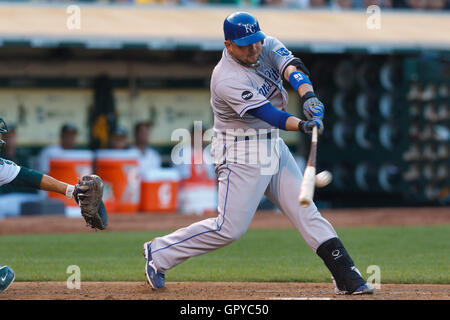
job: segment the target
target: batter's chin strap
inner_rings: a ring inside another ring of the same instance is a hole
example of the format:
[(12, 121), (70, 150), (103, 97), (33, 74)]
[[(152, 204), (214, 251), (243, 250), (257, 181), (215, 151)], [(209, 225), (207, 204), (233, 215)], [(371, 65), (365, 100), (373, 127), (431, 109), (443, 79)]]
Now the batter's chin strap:
[(301, 69), (308, 77), (310, 77), (310, 73), (309, 71), (302, 61), (302, 60), (296, 57), (288, 63), (283, 69), (281, 74), (284, 75), (284, 73), (287, 67), (292, 65), (297, 67)]

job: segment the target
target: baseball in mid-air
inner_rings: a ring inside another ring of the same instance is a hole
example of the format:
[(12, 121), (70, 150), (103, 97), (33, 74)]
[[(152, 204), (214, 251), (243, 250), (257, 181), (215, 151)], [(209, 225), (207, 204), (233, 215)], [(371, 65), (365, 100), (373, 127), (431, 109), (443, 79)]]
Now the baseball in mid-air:
[(331, 183), (332, 179), (332, 173), (326, 170), (316, 174), (315, 179), (315, 185), (320, 188), (320, 187), (324, 187)]

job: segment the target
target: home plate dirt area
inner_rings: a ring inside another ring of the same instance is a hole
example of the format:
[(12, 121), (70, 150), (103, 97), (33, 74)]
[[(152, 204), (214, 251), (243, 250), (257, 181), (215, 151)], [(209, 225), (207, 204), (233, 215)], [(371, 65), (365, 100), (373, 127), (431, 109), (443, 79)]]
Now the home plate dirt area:
[(381, 288), (372, 295), (353, 296), (341, 295), (334, 295), (332, 283), (276, 283), (270, 282), (266, 283), (216, 282), (168, 282), (165, 288), (157, 291), (153, 290), (145, 282), (82, 282), (80, 290), (68, 290), (65, 282), (16, 282), (10, 289), (0, 295), (0, 299), (51, 300), (57, 299), (66, 300), (153, 300), (327, 300), (331, 299), (348, 300), (360, 299), (369, 300), (399, 300), (450, 300), (450, 285), (402, 284), (381, 284)]

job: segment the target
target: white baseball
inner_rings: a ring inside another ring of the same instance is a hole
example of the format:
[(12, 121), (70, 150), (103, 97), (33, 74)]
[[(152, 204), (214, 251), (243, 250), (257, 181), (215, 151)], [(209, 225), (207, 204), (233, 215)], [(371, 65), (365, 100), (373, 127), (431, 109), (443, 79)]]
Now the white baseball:
[(320, 187), (324, 187), (331, 183), (332, 179), (332, 173), (326, 170), (319, 173), (315, 176), (315, 185), (320, 188)]

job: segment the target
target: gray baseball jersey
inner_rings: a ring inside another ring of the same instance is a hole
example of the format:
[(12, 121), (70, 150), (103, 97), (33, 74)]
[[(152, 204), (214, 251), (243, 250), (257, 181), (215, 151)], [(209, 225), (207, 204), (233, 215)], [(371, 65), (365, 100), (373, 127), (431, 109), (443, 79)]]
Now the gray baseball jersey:
[(272, 128), (267, 122), (246, 114), (247, 111), (262, 106), (270, 101), (277, 109), (286, 111), (288, 99), (288, 95), (286, 91), (283, 87), (282, 72), (288, 63), (295, 59), (291, 52), (286, 49), (276, 38), (271, 37), (267, 37), (264, 41), (261, 53), (259, 57), (259, 67), (255, 68), (248, 68), (243, 66), (233, 58), (230, 55), (225, 48), (223, 52), (222, 58), (212, 73), (211, 84), (211, 104), (214, 114), (214, 128), (219, 131), (223, 131), (227, 129), (246, 129), (251, 128), (255, 129)]
[[(158, 237), (153, 240), (151, 247), (153, 261), (158, 271), (163, 273), (189, 258), (220, 248), (238, 239), (246, 232), (261, 199), (265, 195), (287, 216), (311, 248), (315, 251), (323, 242), (337, 236), (332, 226), (321, 215), (313, 202), (308, 208), (302, 208), (297, 201), (302, 179), (302, 174), (287, 146), (269, 124), (246, 113), (250, 109), (260, 107), (269, 101), (278, 109), (285, 110), (288, 98), (286, 90), (282, 87), (282, 70), (295, 58), (283, 44), (273, 37), (267, 37), (264, 42), (259, 60), (260, 66), (256, 68), (249, 68), (235, 61), (225, 48), (221, 59), (213, 72), (211, 82), (211, 104), (214, 114), (214, 128), (216, 133), (211, 150), (215, 160), (218, 179), (218, 216), (201, 221), (162, 237)], [(255, 162), (250, 160), (255, 153), (259, 154), (261, 146), (266, 147), (267, 153), (270, 157), (273, 170), (265, 171), (265, 164), (258, 155)], [(268, 128), (272, 134), (267, 136)], [(249, 141), (257, 141), (256, 145)]]

